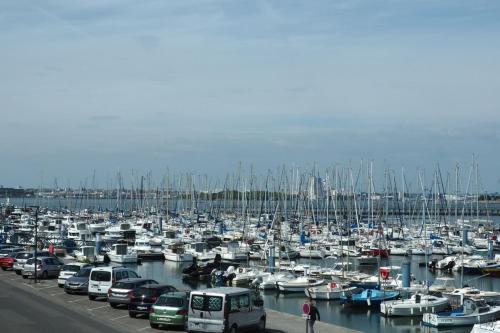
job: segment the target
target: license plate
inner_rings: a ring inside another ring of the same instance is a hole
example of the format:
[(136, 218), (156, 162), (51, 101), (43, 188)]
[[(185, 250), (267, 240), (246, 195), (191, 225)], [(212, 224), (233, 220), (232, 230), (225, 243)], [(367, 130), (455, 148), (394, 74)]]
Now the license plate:
[(160, 321), (167, 322), (169, 322), (172, 320), (169, 318), (161, 317), (157, 319)]
[(69, 288), (72, 289), (76, 289), (79, 287), (77, 286), (71, 286), (70, 284)]
[(148, 308), (145, 306), (137, 306), (137, 309), (140, 310), (145, 310)]
[(34, 274), (32, 272), (28, 272), (27, 271), (26, 275), (30, 276)]

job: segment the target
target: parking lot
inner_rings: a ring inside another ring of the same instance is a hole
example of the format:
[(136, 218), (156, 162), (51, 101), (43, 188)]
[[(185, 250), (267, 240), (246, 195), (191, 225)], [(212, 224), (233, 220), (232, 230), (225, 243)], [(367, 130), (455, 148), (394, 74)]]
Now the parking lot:
[[(42, 280), (37, 283), (32, 279), (25, 279), (11, 271), (0, 271), (0, 331), (20, 333), (37, 331), (37, 333), (71, 331), (67, 333), (89, 333), (105, 331), (109, 333), (122, 332), (185, 332), (181, 329), (151, 329), (148, 318), (142, 315), (135, 318), (130, 318), (126, 307), (113, 309), (104, 298), (90, 301), (87, 295), (70, 295), (57, 285), (57, 279)], [(267, 319), (267, 333), (301, 333), (305, 331), (305, 322), (301, 317), (268, 309), (266, 309)], [(315, 326), (315, 332), (320, 333), (334, 332), (343, 333), (359, 333), (347, 328), (318, 321)]]
[[(42, 280), (35, 284), (34, 279), (25, 279), (11, 271), (0, 271), (0, 285), (2, 289), (7, 288), (11, 288), (11, 290), (20, 289), (30, 295), (42, 298), (42, 303), (51, 306), (51, 303), (72, 311), (97, 322), (107, 327), (113, 328), (120, 332), (159, 332), (157, 330), (150, 328), (149, 321), (146, 317), (129, 318), (127, 307), (112, 309), (105, 299), (99, 299), (95, 301), (90, 301), (86, 295), (72, 295), (66, 294), (64, 290), (57, 285), (57, 279)], [(166, 330), (165, 328), (164, 332), (184, 332), (181, 330)], [(1, 332), (6, 332), (2, 328)], [(73, 318), (66, 318), (70, 320)]]

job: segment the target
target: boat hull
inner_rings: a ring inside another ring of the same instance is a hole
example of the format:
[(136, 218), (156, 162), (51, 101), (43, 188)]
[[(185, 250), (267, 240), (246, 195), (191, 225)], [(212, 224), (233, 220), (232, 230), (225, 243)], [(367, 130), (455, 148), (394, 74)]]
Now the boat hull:
[(382, 314), (389, 317), (401, 316), (399, 317), (421, 316), (425, 313), (435, 313), (444, 311), (449, 308), (449, 303), (447, 299), (444, 299), (439, 301), (433, 302), (411, 303), (405, 303), (401, 301), (390, 301), (382, 302), (380, 308)]
[(478, 315), (478, 314), (458, 316), (442, 315), (439, 314), (425, 313), (423, 317), (423, 324), (428, 326), (437, 327), (465, 326), (471, 326), (475, 324), (483, 323), (492, 321), (497, 320), (500, 316), (500, 307), (495, 307), (489, 311)]

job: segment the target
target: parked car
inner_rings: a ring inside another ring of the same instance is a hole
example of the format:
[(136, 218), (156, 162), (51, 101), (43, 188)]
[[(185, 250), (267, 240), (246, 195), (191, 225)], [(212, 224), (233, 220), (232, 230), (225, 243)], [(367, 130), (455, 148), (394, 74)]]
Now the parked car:
[(88, 290), (88, 296), (90, 300), (94, 300), (98, 297), (108, 297), (108, 292), (114, 282), (129, 278), (138, 278), (140, 277), (136, 272), (129, 268), (121, 266), (114, 267), (110, 266), (106, 267), (97, 267), (93, 268), (90, 274)]
[(190, 297), (188, 321), (188, 332), (218, 332), (222, 333), (229, 332), (233, 333), (242, 330), (248, 330), (254, 328), (261, 332), (265, 332), (266, 320), (266, 315), (262, 300), (257, 298), (255, 293), (251, 290), (246, 288), (230, 287), (221, 287), (203, 290), (192, 291)]
[(85, 267), (91, 267), (93, 266), (87, 263), (86, 263), (72, 262), (74, 263), (70, 263), (66, 264), (62, 267), (58, 277), (58, 286), (62, 288), (65, 284), (66, 280), (70, 277), (75, 275), (81, 269)]
[(58, 277), (60, 270), (63, 265), (54, 257), (37, 257), (36, 266), (35, 270), (35, 259), (33, 258), (29, 259), (24, 266), (22, 273), (23, 278), (34, 277), (36, 271), (36, 277), (44, 279), (51, 277)]
[[(22, 271), (27, 260), (34, 257), (34, 251), (22, 251), (17, 253), (15, 257), (16, 261), (14, 263), (13, 270), (17, 273), (15, 274), (21, 275)], [(47, 251), (42, 251), (37, 253), (37, 257), (48, 257), (52, 255)]]
[(189, 292), (172, 292), (161, 295), (158, 299), (151, 307), (149, 315), (150, 326), (153, 328), (159, 328), (160, 325), (165, 326), (178, 326), (183, 328), (187, 325), (188, 315)]
[(12, 270), (14, 265), (15, 259), (15, 257), (13, 256), (7, 256), (5, 257), (0, 257), (0, 265), (1, 269), (5, 271), (8, 270)]
[(5, 248), (0, 250), (0, 258), (3, 257), (8, 257), (8, 256), (12, 257), (19, 252), (24, 251), (24, 248), (16, 247), (8, 247), (10, 248)]
[(133, 295), (134, 289), (147, 284), (158, 284), (158, 282), (154, 280), (142, 278), (129, 278), (127, 279), (123, 279), (117, 282), (113, 283), (112, 287), (108, 291), (108, 302), (111, 307), (115, 308), (120, 305), (128, 305)]
[(147, 284), (133, 290), (129, 302), (129, 317), (136, 317), (137, 314), (148, 314), (151, 307), (163, 293), (178, 291), (176, 288), (170, 285), (160, 284)]
[(65, 292), (69, 294), (87, 294), (90, 274), (92, 270), (93, 266), (85, 266), (72, 276), (68, 278), (65, 282), (64, 287)]

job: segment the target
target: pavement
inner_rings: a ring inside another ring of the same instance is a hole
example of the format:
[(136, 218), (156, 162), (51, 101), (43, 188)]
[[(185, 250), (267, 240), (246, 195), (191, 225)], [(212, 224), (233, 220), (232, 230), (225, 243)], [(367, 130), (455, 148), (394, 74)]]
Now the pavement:
[[(105, 300), (90, 301), (86, 295), (67, 295), (63, 289), (58, 287), (56, 279), (43, 280), (35, 284), (32, 279), (25, 279), (11, 271), (0, 271), (0, 333), (22, 333), (27, 332), (48, 333), (58, 332), (81, 333), (107, 332), (111, 333), (120, 332), (130, 333), (147, 332), (159, 332), (150, 327), (147, 317), (130, 318), (126, 308), (112, 309)], [(305, 320), (300, 317), (272, 310), (266, 308), (267, 316), (267, 333), (305, 333)], [(315, 333), (358, 333), (356, 331), (322, 322), (315, 322)], [(160, 329), (161, 332), (184, 332), (180, 329), (175, 330)]]

